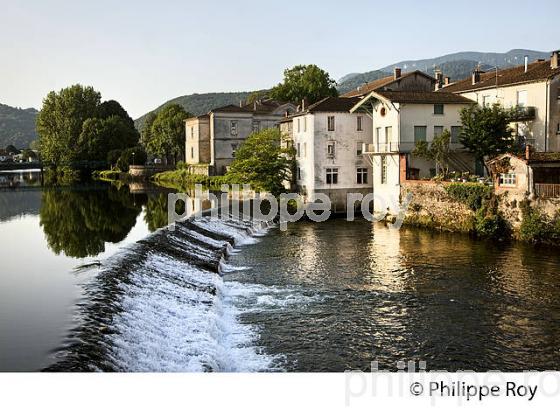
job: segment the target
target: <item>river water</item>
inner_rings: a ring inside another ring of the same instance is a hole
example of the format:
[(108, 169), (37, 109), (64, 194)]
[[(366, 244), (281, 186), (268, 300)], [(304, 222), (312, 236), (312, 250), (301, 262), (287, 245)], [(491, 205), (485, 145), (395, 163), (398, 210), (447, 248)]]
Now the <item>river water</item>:
[(117, 187), (102, 183), (48, 189), (39, 187), (37, 173), (6, 173), (16, 187), (0, 191), (0, 371), (62, 370), (67, 371), (318, 371), (368, 370), (374, 360), (382, 370), (397, 370), (397, 361), (425, 361), (429, 370), (560, 370), (560, 254), (557, 249), (474, 240), (465, 236), (403, 228), (399, 232), (371, 222), (336, 219), (321, 223), (303, 222), (289, 225), (285, 233), (273, 226), (233, 221), (201, 221), (179, 224), (173, 233), (163, 228), (167, 217), (167, 192), (148, 186)]

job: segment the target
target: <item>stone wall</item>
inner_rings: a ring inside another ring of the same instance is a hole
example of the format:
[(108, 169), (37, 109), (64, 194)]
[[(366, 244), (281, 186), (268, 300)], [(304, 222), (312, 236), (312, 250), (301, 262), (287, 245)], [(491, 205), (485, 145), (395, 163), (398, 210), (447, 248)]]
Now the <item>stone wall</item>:
[(129, 170), (128, 172), (130, 176), (137, 178), (148, 178), (153, 175), (157, 173), (168, 171), (174, 169), (172, 166), (164, 165), (136, 165), (134, 166), (129, 166)]
[(473, 229), (474, 223), (474, 212), (466, 205), (455, 201), (447, 195), (444, 187), (449, 182), (419, 181), (412, 181), (406, 181), (401, 183), (401, 201), (411, 192), (412, 198), (405, 216), (405, 224), (421, 226), (429, 228), (448, 231), (469, 232)]

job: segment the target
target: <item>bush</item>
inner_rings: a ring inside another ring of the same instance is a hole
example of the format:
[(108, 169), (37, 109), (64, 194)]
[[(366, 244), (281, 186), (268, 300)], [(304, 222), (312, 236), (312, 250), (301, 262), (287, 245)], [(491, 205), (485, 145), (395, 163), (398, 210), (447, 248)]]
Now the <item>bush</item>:
[(123, 150), (117, 162), (117, 166), (121, 171), (126, 172), (128, 171), (130, 165), (143, 165), (146, 163), (147, 157), (146, 153), (142, 147), (138, 146), (136, 147), (130, 148)]
[(176, 164), (176, 169), (179, 170), (184, 170), (188, 169), (188, 165), (183, 161), (178, 161)]
[(551, 238), (554, 230), (553, 226), (559, 223), (557, 221), (554, 225), (549, 218), (538, 209), (531, 206), (529, 201), (522, 201), (521, 206), (523, 219), (520, 228), (520, 237), (522, 240), (535, 243), (544, 241)]
[(122, 150), (118, 149), (116, 149), (108, 152), (107, 157), (107, 161), (111, 167), (116, 166), (117, 163), (122, 154)]
[(466, 205), (474, 211), (481, 209), (484, 202), (491, 198), (493, 191), (493, 187), (478, 183), (452, 183), (444, 187), (448, 195), (453, 199)]

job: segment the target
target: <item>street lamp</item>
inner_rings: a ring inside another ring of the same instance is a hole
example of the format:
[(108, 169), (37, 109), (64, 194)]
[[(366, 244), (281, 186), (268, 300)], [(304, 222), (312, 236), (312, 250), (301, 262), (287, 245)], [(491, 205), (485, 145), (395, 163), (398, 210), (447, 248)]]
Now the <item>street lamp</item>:
[(135, 152), (132, 152), (132, 164), (134, 167), (135, 163)]

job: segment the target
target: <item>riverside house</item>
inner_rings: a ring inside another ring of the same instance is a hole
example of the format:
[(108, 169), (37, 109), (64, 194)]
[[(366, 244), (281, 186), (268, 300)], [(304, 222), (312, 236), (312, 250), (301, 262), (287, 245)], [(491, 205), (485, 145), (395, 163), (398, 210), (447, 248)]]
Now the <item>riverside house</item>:
[(362, 154), (362, 145), (371, 137), (371, 123), (363, 113), (350, 113), (349, 110), (360, 101), (359, 97), (328, 97), (306, 108), (304, 101), (298, 111), (282, 120), (280, 127), (282, 134), (282, 142), (284, 146), (294, 146), (296, 153), (296, 174), (294, 178), (298, 192), (303, 196), (306, 202), (314, 202), (318, 193), (325, 194), (330, 197), (334, 213), (346, 211), (346, 194), (350, 192), (359, 192), (365, 195), (371, 192), (372, 186), (371, 166)]
[(185, 161), (192, 173), (208, 175), (224, 175), (235, 156), (235, 151), (246, 138), (253, 132), (277, 126), (280, 120), (287, 114), (293, 113), (296, 109), (295, 105), (288, 103), (284, 103), (269, 99), (261, 99), (251, 104), (229, 105), (214, 109), (206, 114), (185, 120), (185, 149)]
[(519, 107), (518, 117), (512, 125), (516, 131), (519, 141), (523, 145), (531, 145), (537, 151), (560, 151), (560, 79), (559, 54), (556, 50), (551, 56), (550, 60), (539, 60), (529, 63), (526, 58), (525, 64), (514, 67), (486, 72), (475, 70), (470, 78), (447, 85), (443, 85), (440, 91), (456, 93), (483, 105), (498, 103), (505, 107)]
[(474, 102), (462, 96), (451, 93), (431, 91), (393, 91), (377, 90), (368, 94), (349, 110), (353, 113), (363, 113), (370, 118), (372, 133), (369, 140), (373, 143), (364, 144), (363, 152), (371, 161), (373, 172), (374, 211), (397, 213), (400, 207), (400, 194), (401, 182), (411, 179), (429, 178), (435, 175), (435, 164), (411, 155), (417, 141), (431, 142), (435, 136), (441, 134), (446, 128), (451, 132), (450, 153), (450, 167), (452, 171), (475, 172), (475, 160), (458, 141), (461, 130), (460, 110)]

